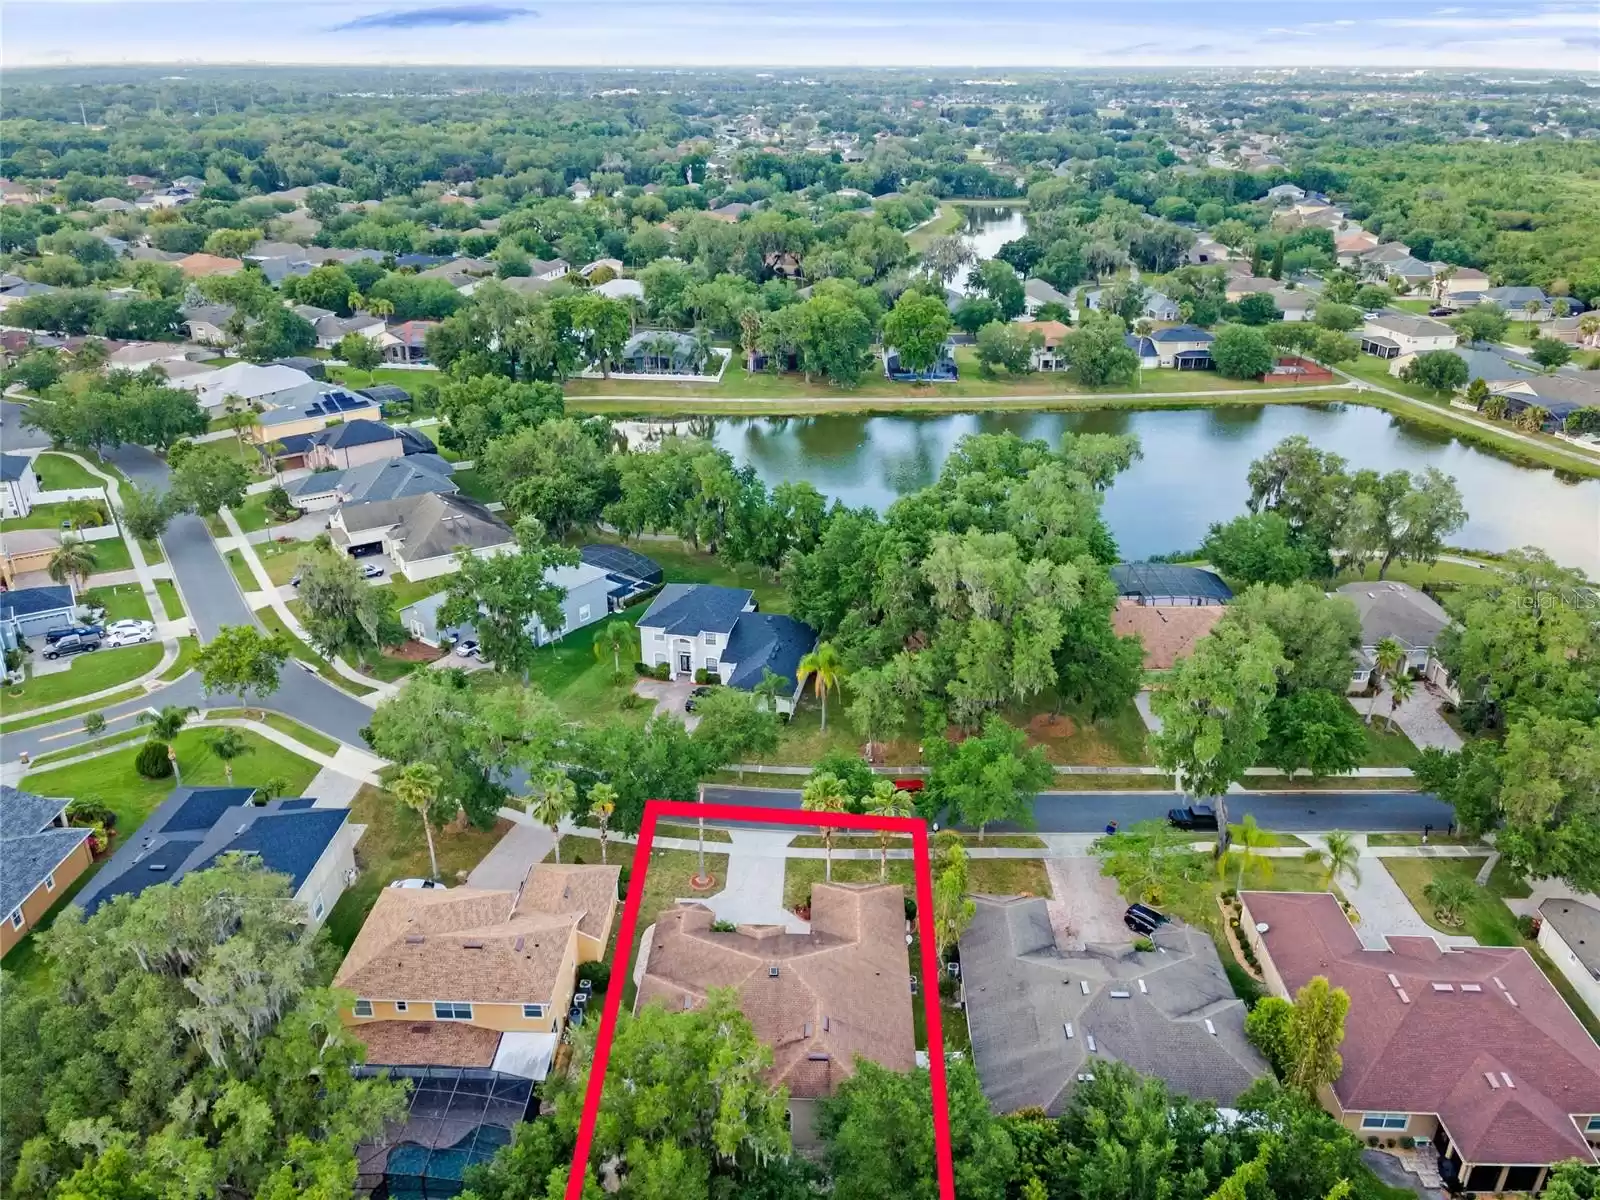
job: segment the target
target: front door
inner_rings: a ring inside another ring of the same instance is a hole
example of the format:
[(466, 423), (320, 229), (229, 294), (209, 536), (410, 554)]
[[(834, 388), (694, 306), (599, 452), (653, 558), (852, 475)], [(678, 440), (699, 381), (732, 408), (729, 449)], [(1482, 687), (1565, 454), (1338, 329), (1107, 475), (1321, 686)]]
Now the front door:
[(688, 674), (692, 673), (692, 661), (690, 652), (681, 652), (678, 656), (678, 670), (680, 674)]

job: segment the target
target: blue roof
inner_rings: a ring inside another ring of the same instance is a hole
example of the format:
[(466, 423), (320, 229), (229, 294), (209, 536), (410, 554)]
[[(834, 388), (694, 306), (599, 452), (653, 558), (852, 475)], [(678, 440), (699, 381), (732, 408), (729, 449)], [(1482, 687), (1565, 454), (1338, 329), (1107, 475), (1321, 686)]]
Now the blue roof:
[(290, 893), (298, 890), (348, 817), (348, 809), (308, 809), (260, 816), (213, 854), (191, 869), (202, 870), (214, 864), (223, 853), (244, 853), (258, 856), (266, 869), (290, 876)]
[(1113, 565), (1109, 571), (1110, 578), (1121, 596), (1138, 596), (1148, 601), (1181, 597), (1194, 598), (1221, 603), (1231, 599), (1234, 593), (1215, 572), (1199, 568), (1163, 563), (1141, 562), (1126, 562)]
[(172, 882), (181, 877), (184, 860), (192, 853), (198, 842), (194, 840), (174, 839), (159, 841), (141, 857), (113, 876), (110, 872), (116, 865), (115, 860), (106, 866), (85, 891), (79, 894), (75, 902), (91, 915), (103, 904), (118, 896), (138, 894), (148, 887), (158, 884)]
[(641, 627), (661, 628), (670, 634), (697, 636), (704, 632), (731, 633), (742, 612), (753, 598), (753, 591), (703, 584), (667, 584), (661, 591), (637, 625)]
[[(336, 448), (366, 445), (393, 440), (398, 436), (395, 430), (381, 421), (357, 420), (318, 431), (317, 436), (318, 443)], [(332, 393), (327, 399), (332, 399), (340, 393)]]
[(1132, 333), (1127, 333), (1124, 339), (1126, 346), (1134, 351), (1139, 358), (1158, 358), (1158, 353), (1152, 340), (1148, 337)]
[(1152, 341), (1157, 343), (1174, 342), (1200, 342), (1209, 343), (1215, 340), (1214, 335), (1204, 329), (1191, 325), (1180, 325), (1153, 331), (1149, 336)]
[(798, 679), (798, 664), (817, 642), (817, 632), (801, 621), (785, 615), (757, 613), (740, 614), (722, 658), (735, 664), (735, 671), (728, 681), (730, 686), (750, 690), (759, 684), (768, 670), (783, 678), (791, 691)]
[(11, 482), (20, 480), (30, 468), (30, 459), (27, 455), (15, 454), (0, 454), (0, 481)]
[(159, 828), (161, 832), (201, 831), (210, 829), (228, 808), (249, 803), (256, 789), (246, 787), (198, 787), (177, 789), (174, 794), (177, 804), (175, 811)]
[(62, 584), (11, 590), (0, 594), (0, 617), (20, 617), (73, 609), (74, 601), (70, 587)]

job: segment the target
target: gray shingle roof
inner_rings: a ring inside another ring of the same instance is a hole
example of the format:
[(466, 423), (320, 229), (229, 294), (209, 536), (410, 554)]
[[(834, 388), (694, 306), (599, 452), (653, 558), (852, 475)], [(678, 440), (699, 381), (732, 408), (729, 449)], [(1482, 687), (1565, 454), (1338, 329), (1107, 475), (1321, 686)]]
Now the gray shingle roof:
[(670, 634), (697, 636), (705, 632), (731, 634), (740, 614), (751, 601), (753, 594), (750, 590), (699, 584), (666, 584), (638, 623), (639, 627), (660, 628)]
[(1591, 976), (1600, 980), (1600, 910), (1579, 900), (1566, 897), (1556, 897), (1544, 901), (1539, 908), (1539, 915), (1565, 942)]
[(479, 502), (459, 495), (426, 494), (416, 498), (391, 535), (391, 540), (399, 544), (407, 561), (413, 562), (449, 554), (460, 548), (477, 550), (512, 544), (514, 538), (511, 528)]
[(1367, 325), (1385, 331), (1411, 337), (1455, 337), (1455, 329), (1437, 320), (1411, 313), (1386, 311), (1367, 321)]
[(1186, 926), (1164, 925), (1154, 934), (1159, 953), (1141, 954), (1130, 949), (1063, 954), (1057, 948), (1044, 899), (977, 897), (974, 921), (959, 940), (975, 1066), (986, 1095), (998, 1112), (1036, 1105), (1057, 1116), (1065, 1109), (1078, 1073), (1092, 1072), (1095, 1058), (1111, 1059), (1166, 1080), (1179, 1092), (1229, 1105), (1267, 1068), (1244, 1035), (1244, 1005), (1235, 997), (1210, 937)]
[(0, 838), (0, 919), (8, 918), (44, 881), (46, 877), (91, 834), (91, 830), (83, 827), (58, 828), (22, 836)]
[(331, 493), (346, 497), (346, 503), (353, 504), (397, 500), (434, 493), (456, 493), (459, 487), (450, 477), (453, 468), (447, 461), (435, 455), (420, 454), (364, 464), (342, 471), (315, 473), (295, 481), (287, 487), (291, 497), (297, 500)]
[(817, 642), (816, 631), (797, 619), (781, 614), (741, 613), (721, 657), (736, 665), (736, 672), (727, 680), (730, 686), (750, 690), (759, 684), (768, 670), (786, 680), (790, 692), (795, 687), (798, 677), (798, 664)]
[(0, 836), (35, 834), (52, 824), (70, 802), (68, 798), (45, 797), (6, 785), (0, 785)]
[(1356, 582), (1341, 586), (1337, 592), (1354, 603), (1360, 616), (1363, 646), (1374, 646), (1385, 638), (1394, 638), (1407, 650), (1432, 648), (1440, 633), (1452, 622), (1447, 613), (1431, 598), (1406, 584), (1393, 582), (1373, 583)]

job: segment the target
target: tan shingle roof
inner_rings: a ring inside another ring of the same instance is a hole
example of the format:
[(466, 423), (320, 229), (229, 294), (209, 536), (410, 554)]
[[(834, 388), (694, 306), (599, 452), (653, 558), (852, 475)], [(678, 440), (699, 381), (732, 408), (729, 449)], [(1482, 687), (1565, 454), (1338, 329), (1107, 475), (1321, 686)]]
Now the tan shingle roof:
[(1145, 650), (1144, 665), (1146, 669), (1162, 670), (1171, 668), (1178, 659), (1189, 656), (1199, 639), (1207, 635), (1227, 611), (1222, 605), (1186, 606), (1155, 606), (1127, 602), (1119, 604), (1112, 614), (1112, 629), (1117, 636), (1139, 635)]
[(525, 881), (516, 913), (577, 914), (580, 933), (602, 940), (608, 936), (617, 896), (621, 866), (542, 864), (534, 865)]
[(638, 1003), (660, 1003), (672, 1011), (700, 1005), (711, 987), (734, 987), (758, 1037), (775, 1051), (770, 1081), (786, 1085), (793, 1096), (811, 1098), (830, 1094), (838, 1082), (852, 1075), (857, 1055), (897, 1071), (910, 1070), (915, 1060), (903, 895), (899, 885), (818, 884), (813, 888), (812, 932), (793, 935), (776, 926), (744, 926), (732, 933), (712, 933), (713, 913), (702, 905), (684, 905), (662, 914), (657, 921)]
[(350, 1033), (367, 1045), (367, 1063), (390, 1066), (434, 1066), (487, 1068), (493, 1063), (501, 1037), (500, 1032), (460, 1022), (430, 1020), (417, 1022), (394, 1020), (364, 1023), (348, 1029)]

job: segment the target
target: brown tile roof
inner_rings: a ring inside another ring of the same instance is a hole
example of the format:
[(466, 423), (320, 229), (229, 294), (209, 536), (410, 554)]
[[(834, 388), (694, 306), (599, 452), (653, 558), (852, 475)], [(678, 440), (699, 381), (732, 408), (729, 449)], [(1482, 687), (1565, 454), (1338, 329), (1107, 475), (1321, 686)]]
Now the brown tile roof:
[(1119, 636), (1139, 635), (1145, 648), (1145, 669), (1169, 669), (1180, 659), (1189, 655), (1199, 639), (1207, 635), (1227, 611), (1222, 605), (1188, 606), (1157, 606), (1127, 602), (1118, 604), (1112, 615), (1113, 630)]
[(1389, 937), (1387, 950), (1365, 949), (1334, 897), (1326, 893), (1248, 893), (1241, 895), (1252, 921), (1269, 925), (1262, 937), (1273, 963), (1291, 992), (1318, 974), (1350, 994), (1341, 1076), (1333, 1088), (1345, 1110), (1437, 1113), (1467, 1164), (1546, 1164), (1576, 1156), (1590, 1162), (1594, 1157), (1571, 1116), (1600, 1113), (1600, 1050), (1526, 951), (1520, 948), (1466, 947), (1444, 951), (1432, 937)]
[(1048, 348), (1053, 348), (1059, 346), (1064, 338), (1070, 334), (1071, 330), (1067, 325), (1057, 321), (1030, 321), (1019, 322), (1019, 326), (1025, 333), (1039, 332), (1043, 338), (1043, 345)]
[(786, 1085), (793, 1097), (813, 1098), (829, 1094), (838, 1082), (852, 1075), (857, 1055), (898, 1071), (912, 1069), (915, 1059), (903, 895), (900, 885), (815, 885), (810, 934), (792, 934), (776, 926), (743, 926), (735, 933), (712, 933), (713, 913), (702, 905), (684, 905), (662, 914), (657, 920), (638, 1004), (659, 1003), (674, 1011), (700, 1004), (712, 987), (734, 987), (758, 1037), (775, 1050), (771, 1081)]
[(370, 1022), (352, 1027), (348, 1031), (367, 1045), (367, 1063), (391, 1066), (489, 1067), (493, 1063), (501, 1037), (500, 1032), (460, 1022), (386, 1020)]
[(222, 274), (231, 274), (243, 269), (244, 264), (239, 260), (202, 253), (194, 253), (178, 260), (175, 264), (185, 276), (192, 278)]
[(592, 865), (564, 865), (541, 863), (534, 866), (525, 880), (515, 913), (575, 914), (579, 916), (578, 928), (581, 933), (602, 940), (609, 936), (611, 920), (615, 909), (621, 870), (620, 866)]

